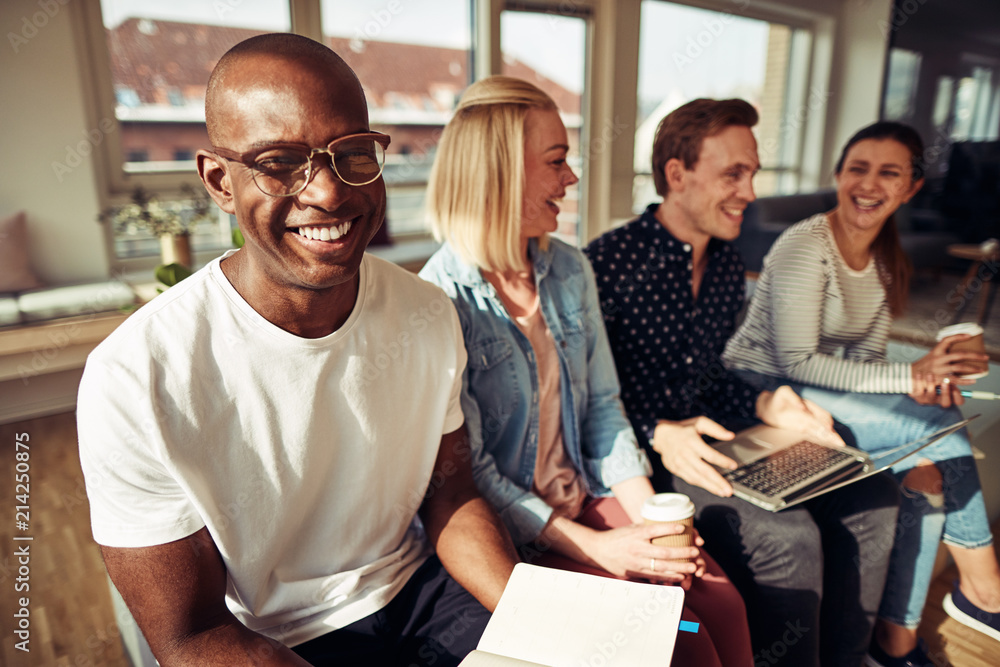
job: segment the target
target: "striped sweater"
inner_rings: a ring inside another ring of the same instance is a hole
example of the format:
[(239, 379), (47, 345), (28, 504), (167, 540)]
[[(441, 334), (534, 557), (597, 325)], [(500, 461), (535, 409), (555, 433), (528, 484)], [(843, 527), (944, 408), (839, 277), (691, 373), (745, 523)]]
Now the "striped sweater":
[(727, 344), (723, 359), (727, 366), (790, 379), (796, 382), (838, 390), (871, 393), (909, 393), (912, 388), (911, 364), (887, 362), (886, 351), (892, 317), (874, 257), (865, 269), (857, 272), (846, 265), (838, 249), (828, 220), (823, 213), (791, 226), (776, 241), (767, 256), (744, 322)]

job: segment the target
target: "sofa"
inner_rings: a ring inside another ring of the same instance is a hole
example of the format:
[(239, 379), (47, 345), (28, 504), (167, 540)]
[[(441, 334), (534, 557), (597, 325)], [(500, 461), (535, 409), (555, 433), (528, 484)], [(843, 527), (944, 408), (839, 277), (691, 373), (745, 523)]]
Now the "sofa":
[(45, 285), (35, 274), (28, 260), (26, 227), (24, 213), (0, 219), (0, 396), (0, 424), (72, 409), (75, 404), (76, 385), (87, 354), (125, 319), (137, 301), (131, 286), (117, 280), (101, 280), (72, 284)]

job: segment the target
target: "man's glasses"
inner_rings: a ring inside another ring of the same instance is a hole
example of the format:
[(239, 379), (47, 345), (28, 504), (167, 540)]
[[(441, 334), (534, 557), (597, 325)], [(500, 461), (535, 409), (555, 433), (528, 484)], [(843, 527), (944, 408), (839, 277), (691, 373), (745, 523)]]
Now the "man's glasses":
[(298, 144), (276, 144), (243, 153), (213, 146), (213, 152), (225, 159), (239, 162), (248, 168), (257, 187), (265, 194), (276, 197), (288, 197), (297, 195), (303, 191), (316, 173), (315, 160), (318, 154), (326, 154), (336, 175), (348, 185), (359, 186), (370, 184), (380, 177), (384, 166), (385, 150), (390, 144), (390, 136), (381, 133), (371, 132), (341, 137), (332, 141), (327, 147), (310, 149)]

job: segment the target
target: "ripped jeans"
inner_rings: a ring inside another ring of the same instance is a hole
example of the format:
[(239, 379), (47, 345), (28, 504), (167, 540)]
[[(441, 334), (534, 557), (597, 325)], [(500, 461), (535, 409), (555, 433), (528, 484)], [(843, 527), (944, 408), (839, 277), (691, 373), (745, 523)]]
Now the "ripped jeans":
[[(963, 428), (894, 465), (892, 471), (901, 486), (901, 499), (894, 543), (885, 547), (892, 549), (886, 586), (878, 616), (883, 619), (908, 628), (916, 628), (919, 624), (926, 599), (940, 542), (964, 548), (976, 548), (992, 545), (992, 537), (967, 430)], [(921, 405), (905, 395), (843, 392), (804, 385), (748, 371), (736, 371), (740, 376), (758, 388), (772, 390), (783, 384), (790, 385), (799, 395), (818, 404), (851, 429), (860, 448), (874, 456), (934, 432), (963, 418), (959, 409)], [(926, 494), (901, 485), (908, 472), (923, 458), (934, 462), (942, 477), (943, 502), (939, 494)]]

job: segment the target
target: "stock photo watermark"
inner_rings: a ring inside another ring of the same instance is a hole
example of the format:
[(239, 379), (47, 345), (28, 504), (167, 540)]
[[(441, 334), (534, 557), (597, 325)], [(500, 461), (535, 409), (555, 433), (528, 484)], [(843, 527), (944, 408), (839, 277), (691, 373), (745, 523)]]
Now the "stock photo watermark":
[(919, 10), (922, 5), (926, 4), (927, 0), (904, 0), (902, 3), (894, 3), (892, 11), (888, 20), (884, 19), (879, 21), (879, 28), (883, 37), (903, 26), (908, 20), (912, 16)]
[(18, 32), (8, 31), (7, 37), (15, 54), (19, 53), (20, 49), (29, 43), (32, 39), (38, 35), (40, 30), (46, 27), (51, 19), (57, 15), (62, 7), (68, 4), (69, 0), (37, 0), (36, 4), (41, 10), (27, 16), (22, 17)]
[(89, 156), (96, 148), (102, 144), (106, 137), (117, 129), (118, 125), (112, 118), (104, 118), (99, 122), (98, 127), (82, 131), (83, 138), (75, 144), (65, 146), (65, 158), (61, 161), (54, 161), (50, 164), (58, 182), (62, 183), (65, 177), (82, 164), (85, 158)]
[[(702, 29), (695, 34), (687, 36), (686, 45), (683, 50), (673, 52), (672, 57), (673, 62), (678, 72), (682, 72), (688, 66), (693, 64), (699, 58), (719, 39), (736, 17), (732, 12), (721, 12), (702, 21)], [(745, 10), (750, 5), (750, 0), (733, 0), (739, 11)]]
[(13, 646), (19, 651), (30, 652), (31, 626), (30, 595), (32, 547), (33, 537), (30, 533), (31, 525), (31, 505), (30, 488), (31, 476), (30, 435), (26, 432), (16, 433), (12, 447), (15, 464), (15, 474), (14, 483), (15, 495), (14, 518), (16, 532), (12, 539), (15, 543), (14, 554), (17, 568), (13, 589), (15, 594), (16, 610), (13, 615), (15, 621), (14, 634), (17, 640)]
[[(45, 345), (34, 350), (30, 362), (18, 364), (17, 370), (18, 376), (23, 385), (27, 386), (33, 378), (46, 372), (64, 350), (75, 343), (83, 332), (83, 325), (91, 321), (102, 313), (108, 312), (107, 306), (115, 302), (115, 294), (111, 288), (107, 287), (89, 301), (84, 313), (87, 318), (72, 322), (67, 326), (47, 333), (47, 340)], [(114, 277), (116, 282), (124, 284), (123, 276), (119, 274)]]
[(360, 51), (364, 48), (364, 41), (376, 39), (381, 35), (382, 31), (388, 27), (396, 16), (402, 12), (403, 7), (399, 0), (390, 0), (383, 9), (372, 10), (370, 13), (371, 19), (365, 22), (363, 26), (355, 26), (353, 35), (350, 41), (350, 48)]

